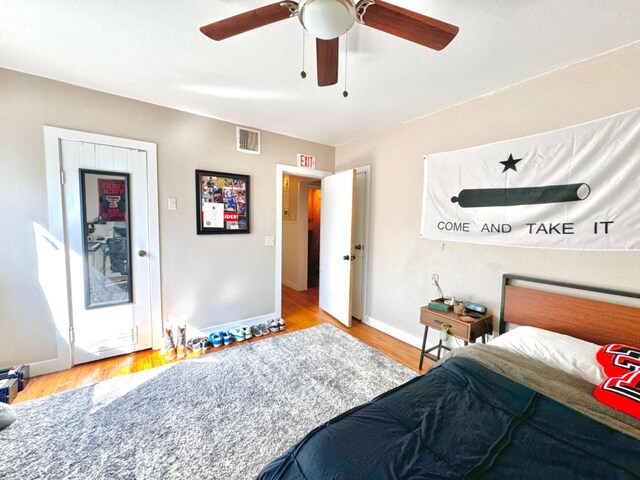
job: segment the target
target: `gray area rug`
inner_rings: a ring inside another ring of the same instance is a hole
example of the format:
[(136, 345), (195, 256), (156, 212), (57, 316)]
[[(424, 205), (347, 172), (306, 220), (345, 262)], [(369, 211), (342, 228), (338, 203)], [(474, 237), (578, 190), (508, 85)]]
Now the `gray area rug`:
[(254, 478), (263, 466), (316, 426), (414, 377), (415, 373), (333, 326), (324, 325), (229, 349), (198, 358), (121, 377), (71, 391), (16, 405), (18, 420), (0, 433), (0, 478), (15, 479), (241, 479)]

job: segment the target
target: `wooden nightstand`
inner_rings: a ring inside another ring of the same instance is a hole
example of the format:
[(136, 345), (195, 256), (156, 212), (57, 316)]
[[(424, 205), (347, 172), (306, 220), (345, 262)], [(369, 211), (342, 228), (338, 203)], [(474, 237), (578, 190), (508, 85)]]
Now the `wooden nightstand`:
[[(448, 334), (465, 341), (464, 342), (466, 346), (470, 342), (474, 343), (478, 337), (482, 337), (482, 342), (485, 343), (485, 334), (493, 332), (492, 321), (492, 315), (488, 314), (482, 315), (472, 321), (464, 321), (460, 319), (460, 316), (452, 311), (442, 311), (423, 306), (420, 313), (420, 323), (425, 325), (424, 335), (422, 345), (419, 369), (422, 370), (423, 360), (426, 357), (434, 361), (440, 360), (441, 349), (452, 350), (448, 347), (444, 346), (442, 340), (435, 346), (425, 350), (426, 343), (429, 326), (440, 333), (443, 324), (449, 325)], [(437, 356), (430, 354), (430, 352), (437, 349)]]

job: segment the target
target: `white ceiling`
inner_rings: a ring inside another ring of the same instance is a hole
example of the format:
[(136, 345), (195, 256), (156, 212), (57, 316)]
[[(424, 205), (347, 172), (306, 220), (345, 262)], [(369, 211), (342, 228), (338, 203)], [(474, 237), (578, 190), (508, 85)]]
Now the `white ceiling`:
[(198, 32), (199, 26), (271, 3), (276, 0), (90, 0), (1, 0), (0, 5), (0, 66), (228, 121), (336, 146), (367, 134), (391, 127), (511, 84), (640, 40), (640, 0), (561, 0), (387, 0), (460, 27), (460, 33), (447, 49), (437, 52), (358, 24), (348, 33), (348, 98), (344, 99), (344, 55), (342, 51), (339, 85), (322, 88), (316, 86), (314, 38), (307, 36), (306, 60), (307, 80), (300, 79), (302, 60), (302, 28), (297, 19), (290, 19), (216, 43)]

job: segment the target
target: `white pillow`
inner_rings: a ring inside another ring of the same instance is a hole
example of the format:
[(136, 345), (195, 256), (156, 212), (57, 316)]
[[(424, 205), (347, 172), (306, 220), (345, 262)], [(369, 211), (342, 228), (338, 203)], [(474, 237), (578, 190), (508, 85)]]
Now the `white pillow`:
[(491, 341), (490, 345), (505, 349), (539, 361), (549, 366), (581, 378), (595, 385), (599, 384), (607, 378), (596, 359), (596, 354), (601, 346), (569, 336), (533, 327), (522, 326), (513, 329)]

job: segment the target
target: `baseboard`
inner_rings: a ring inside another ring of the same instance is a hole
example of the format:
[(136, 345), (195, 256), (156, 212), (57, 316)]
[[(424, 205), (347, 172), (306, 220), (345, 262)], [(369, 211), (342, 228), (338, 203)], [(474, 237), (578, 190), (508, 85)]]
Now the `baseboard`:
[(368, 316), (363, 319), (363, 323), (406, 343), (417, 348), (421, 348), (422, 344), (422, 338), (408, 333), (398, 328)]
[(29, 364), (30, 368), (30, 376), (33, 377), (43, 375), (60, 371), (67, 369), (68, 367), (61, 366), (59, 361), (57, 358), (31, 363)]
[(302, 288), (299, 284), (283, 279), (282, 282), (283, 285), (296, 291), (302, 291), (306, 290), (306, 288)]
[[(370, 317), (366, 317), (363, 321), (365, 324), (419, 349), (422, 347), (422, 337), (413, 335), (406, 332), (381, 321), (374, 319)], [(430, 328), (425, 348), (429, 348), (438, 344), (439, 340), (439, 334), (435, 329)], [(443, 344), (451, 348), (454, 348), (463, 346), (463, 342), (451, 336)]]
[(271, 320), (276, 318), (275, 312), (270, 314), (264, 315), (245, 319), (232, 322), (224, 324), (207, 327), (198, 329), (204, 334), (207, 335), (213, 332), (225, 331), (229, 331), (230, 329), (242, 326), (249, 326), (258, 324), (263, 323), (267, 323)]

